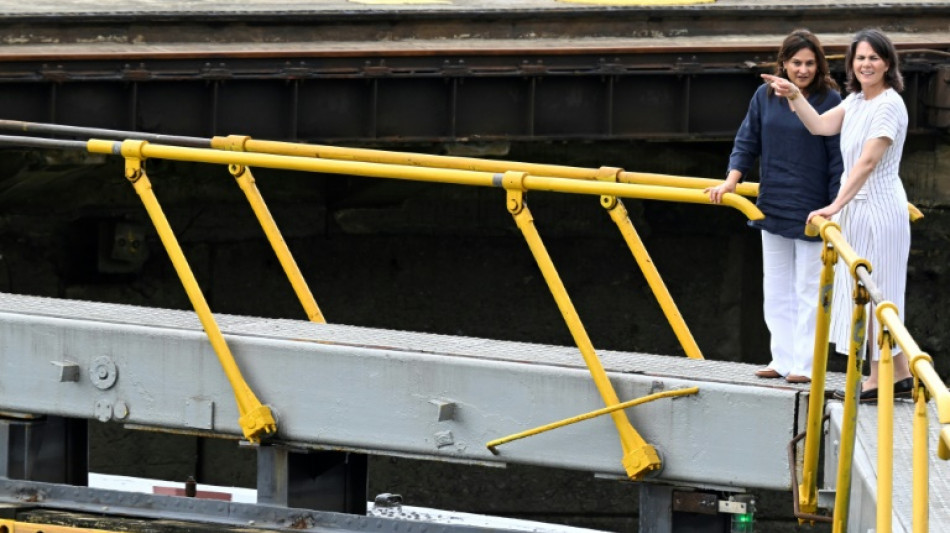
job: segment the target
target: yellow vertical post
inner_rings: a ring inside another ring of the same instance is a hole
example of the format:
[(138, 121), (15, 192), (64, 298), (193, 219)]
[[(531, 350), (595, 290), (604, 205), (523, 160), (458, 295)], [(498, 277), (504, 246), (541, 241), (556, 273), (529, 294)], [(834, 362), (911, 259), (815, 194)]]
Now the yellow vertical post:
[(262, 437), (272, 434), (276, 431), (276, 423), (269, 409), (261, 403), (251, 390), (244, 379), (202, 293), (179, 244), (153, 192), (150, 181), (142, 168), (142, 159), (135, 157), (129, 157), (129, 152), (140, 153), (144, 141), (126, 141), (122, 147), (126, 160), (126, 177), (132, 184), (144, 205), (168, 254), (222, 367), (235, 395), (240, 415), (239, 421), (245, 438), (252, 442), (259, 442)]
[[(881, 349), (880, 358), (878, 362), (878, 435), (876, 533), (891, 533), (892, 527), (893, 463), (893, 433), (894, 393), (893, 378), (894, 372), (892, 350), (894, 344), (890, 334), (884, 327), (880, 325), (879, 344)], [(883, 305), (894, 305), (890, 302), (884, 302), (878, 305), (878, 313)]]
[[(524, 201), (524, 191), (522, 183), (525, 173), (508, 172), (504, 174), (503, 185), (507, 192), (507, 207), (523, 234), (549, 288), (582, 355), (597, 388), (605, 404), (609, 407), (621, 403), (601, 363), (560, 278), (534, 224), (533, 218)], [(647, 474), (660, 468), (662, 463), (656, 450), (643, 439), (632, 426), (625, 413), (613, 410), (610, 414), (617, 428), (623, 452), (622, 464), (630, 478), (636, 480), (641, 479)]]
[(230, 164), (229, 170), (244, 193), (254, 212), (283, 269), (309, 320), (318, 323), (327, 323), (318, 306), (308, 286), (260, 193), (250, 169), (242, 165)]
[[(621, 201), (615, 196), (601, 196), (601, 204), (608, 212), (611, 218), (617, 226), (633, 255), (645, 278), (687, 356), (692, 359), (704, 359), (702, 354), (651, 258), (637, 232), (629, 218), (628, 213)], [(615, 182), (622, 169), (602, 168), (598, 173), (598, 179)]]
[(812, 514), (817, 513), (817, 478), (818, 460), (822, 435), (821, 427), (824, 413), (824, 396), (827, 367), (832, 296), (834, 291), (834, 267), (837, 261), (838, 255), (832, 244), (823, 244), (821, 257), (823, 265), (821, 272), (817, 306), (812, 378), (810, 392), (802, 472), (802, 482), (799, 487), (799, 506), (802, 512)]
[(917, 533), (927, 533), (929, 529), (929, 426), (926, 389), (915, 377), (914, 398), (915, 404), (913, 428), (912, 467), (913, 472), (912, 505), (913, 512), (912, 523), (912, 532)]
[(849, 347), (848, 369), (846, 375), (846, 389), (840, 447), (839, 447), (835, 502), (833, 521), (833, 533), (843, 533), (847, 531), (852, 475), (852, 463), (856, 437), (858, 398), (862, 369), (864, 346), (866, 339), (866, 311), (865, 306), (869, 300), (869, 295), (865, 287), (855, 279), (851, 337)]

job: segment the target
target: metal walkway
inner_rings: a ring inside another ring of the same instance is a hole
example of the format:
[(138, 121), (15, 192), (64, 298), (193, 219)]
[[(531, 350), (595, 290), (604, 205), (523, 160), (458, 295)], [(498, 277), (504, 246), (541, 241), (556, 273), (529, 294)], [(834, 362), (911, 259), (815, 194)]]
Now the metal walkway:
[[(483, 464), (520, 463), (580, 470), (625, 479), (617, 433), (606, 416), (500, 446), (495, 456), (485, 446), (491, 440), (601, 408), (603, 404), (576, 348), (236, 316), (218, 316), (218, 321), (249, 384), (275, 413), (279, 429), (274, 441), (317, 449), (338, 449)], [(6, 410), (113, 422), (136, 426), (233, 438), (242, 436), (232, 392), (194, 313), (13, 295), (0, 296), (0, 403)], [(754, 378), (751, 365), (645, 354), (602, 351), (600, 357), (622, 401), (661, 391), (699, 385), (699, 394), (657, 401), (628, 409), (632, 424), (659, 450), (664, 465), (657, 480), (691, 485), (786, 490), (790, 487), (786, 448), (803, 424), (808, 388)], [(840, 376), (833, 376), (830, 387), (840, 384)]]
[[(849, 520), (849, 531), (862, 532), (873, 531), (875, 527), (877, 476), (877, 410), (874, 405), (862, 405), (859, 410), (858, 427), (853, 465), (854, 473), (852, 484)], [(911, 477), (913, 403), (909, 401), (896, 401), (894, 411), (894, 440), (893, 531), (912, 532), (912, 488)], [(929, 499), (929, 531), (937, 532), (950, 531), (950, 465), (933, 453), (937, 446), (941, 426), (930, 427), (928, 463), (930, 472)], [(830, 489), (834, 488), (838, 446), (843, 410), (841, 402), (829, 402), (827, 409), (831, 416), (831, 425), (826, 437), (826, 449), (825, 479)], [(932, 401), (928, 406), (932, 419), (936, 419), (936, 409)]]
[[(312, 449), (332, 449), (489, 465), (518, 463), (574, 469), (623, 478), (616, 432), (605, 416), (501, 446), (496, 457), (484, 447), (489, 440), (599, 408), (599, 398), (576, 348), (237, 316), (218, 315), (218, 321), (249, 381), (277, 416), (281, 427), (272, 441)], [(0, 402), (7, 411), (109, 421), (135, 428), (150, 428), (228, 438), (241, 438), (233, 396), (193, 312), (3, 294), (0, 301)], [(734, 490), (759, 489), (790, 490), (787, 444), (803, 428), (808, 388), (753, 377), (751, 365), (636, 353), (601, 351), (600, 356), (622, 401), (661, 390), (698, 386), (699, 394), (629, 408), (630, 421), (661, 453), (664, 468), (652, 481)], [(874, 524), (876, 411), (872, 406), (861, 406), (851, 516), (853, 531), (865, 531)], [(910, 531), (910, 428), (913, 405), (898, 401), (895, 418), (894, 531)], [(950, 512), (944, 503), (950, 493), (950, 466), (930, 455), (930, 531), (950, 529)], [(832, 401), (826, 477), (833, 484), (841, 406)], [(12, 481), (0, 487), (0, 492), (43, 490), (58, 495), (54, 488)], [(842, 386), (843, 375), (829, 374), (828, 390)], [(931, 430), (932, 449), (937, 443), (937, 428)]]

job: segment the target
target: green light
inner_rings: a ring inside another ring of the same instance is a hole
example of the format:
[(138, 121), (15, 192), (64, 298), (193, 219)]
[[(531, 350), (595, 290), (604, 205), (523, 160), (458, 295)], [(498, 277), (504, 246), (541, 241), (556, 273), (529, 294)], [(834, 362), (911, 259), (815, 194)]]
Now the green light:
[(754, 515), (750, 513), (747, 514), (735, 514), (732, 516), (731, 527), (731, 533), (754, 533)]

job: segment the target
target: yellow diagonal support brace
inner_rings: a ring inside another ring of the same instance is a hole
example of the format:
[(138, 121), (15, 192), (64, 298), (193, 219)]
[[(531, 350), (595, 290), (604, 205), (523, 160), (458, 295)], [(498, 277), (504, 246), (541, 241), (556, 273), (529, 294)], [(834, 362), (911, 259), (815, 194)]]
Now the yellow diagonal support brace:
[(699, 387), (689, 387), (682, 389), (660, 392), (604, 408), (539, 427), (488, 442), (486, 446), (493, 454), (497, 455), (497, 446), (562, 427), (608, 414), (624, 409), (668, 397), (675, 397), (695, 394), (699, 392)]
[[(633, 224), (623, 203), (616, 196), (601, 196), (601, 204), (608, 212), (611, 218), (620, 231), (623, 237), (635, 259), (686, 355), (692, 359), (704, 359), (699, 347), (691, 333), (640, 237)], [(617, 181), (621, 169), (602, 168), (598, 174), (598, 180), (613, 182)]]
[(178, 242), (153, 192), (150, 181), (142, 168), (142, 160), (133, 155), (141, 152), (140, 147), (133, 146), (144, 141), (127, 141), (123, 145), (123, 151), (126, 156), (126, 176), (141, 199), (171, 260), (233, 390), (240, 413), (239, 423), (245, 437), (252, 442), (257, 442), (276, 431), (276, 423), (269, 409), (260, 402), (246, 383), (218, 326)]
[(229, 165), (229, 170), (245, 195), (294, 290), (310, 321), (318, 323), (327, 323), (318, 306), (309, 288), (260, 193), (250, 169), (241, 165)]
[[(619, 399), (610, 382), (578, 315), (534, 225), (533, 218), (523, 200), (524, 194), (522, 184), (525, 174), (510, 172), (504, 175), (504, 186), (507, 191), (507, 205), (519, 228), (522, 232), (577, 345), (606, 406), (610, 407), (619, 404)], [(616, 410), (610, 413), (617, 428), (623, 452), (622, 464), (628, 476), (635, 481), (662, 467), (658, 453), (634, 429), (624, 412)]]

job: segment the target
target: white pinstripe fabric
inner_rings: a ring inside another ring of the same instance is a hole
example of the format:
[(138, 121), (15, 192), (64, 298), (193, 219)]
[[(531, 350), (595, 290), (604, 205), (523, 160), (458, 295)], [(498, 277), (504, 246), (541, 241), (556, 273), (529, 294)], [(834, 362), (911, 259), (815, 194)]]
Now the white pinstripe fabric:
[[(908, 124), (908, 115), (902, 99), (892, 88), (872, 99), (865, 100), (862, 93), (849, 95), (841, 105), (845, 106), (845, 115), (841, 133), (841, 147), (844, 167), (842, 185), (861, 154), (862, 147), (867, 140), (884, 137), (892, 140), (891, 144), (863, 187), (836, 217), (845, 238), (859, 255), (869, 260), (872, 268), (872, 278), (886, 299), (895, 304), (902, 319), (903, 314), (910, 240), (910, 223), (907, 208), (907, 197), (899, 176), (899, 166)], [(853, 280), (845, 264), (840, 262), (836, 267), (835, 290), (832, 308), (831, 341), (835, 343), (837, 352), (847, 353), (851, 326)], [(871, 341), (871, 358), (877, 361), (880, 349), (876, 344), (878, 329), (875, 319), (867, 331)], [(895, 347), (893, 354), (898, 354), (901, 348)], [(873, 318), (868, 315), (870, 325)]]

